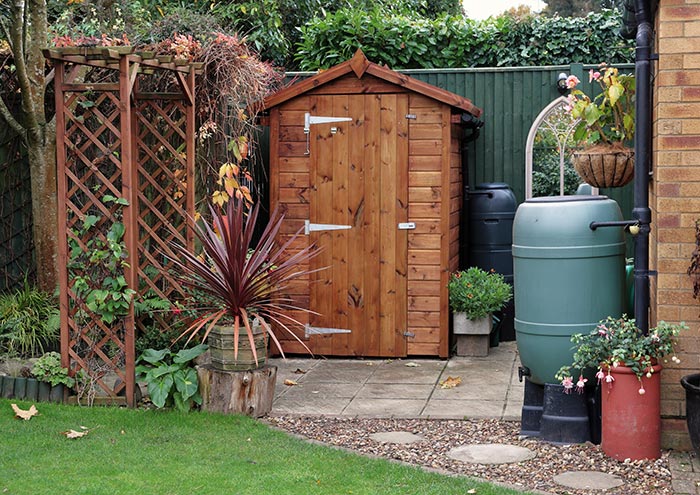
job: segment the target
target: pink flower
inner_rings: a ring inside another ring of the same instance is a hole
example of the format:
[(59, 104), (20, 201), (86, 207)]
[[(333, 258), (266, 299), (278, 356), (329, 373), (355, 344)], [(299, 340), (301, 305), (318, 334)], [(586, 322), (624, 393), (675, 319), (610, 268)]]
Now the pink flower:
[(609, 373), (608, 373), (605, 378), (605, 382), (610, 384), (615, 380), (613, 376)]
[(569, 75), (566, 80), (566, 85), (568, 89), (572, 89), (576, 87), (579, 84), (580, 80), (574, 75)]
[(596, 374), (595, 376), (599, 384), (600, 383), (605, 379), (605, 373), (601, 370), (599, 370)]
[(181, 314), (182, 310), (180, 308), (176, 307), (175, 306), (172, 310), (173, 314), (177, 315)]
[(601, 324), (597, 326), (598, 330), (598, 335), (602, 337), (607, 336), (607, 328), (602, 324)]
[(644, 395), (646, 392), (643, 386), (644, 385), (640, 385), (640, 388), (638, 392), (640, 395)]
[(588, 380), (581, 375), (580, 376), (576, 384), (577, 392), (579, 393), (583, 393), (586, 381)]
[(564, 392), (566, 393), (570, 393), (571, 389), (573, 389), (574, 385), (572, 377), (565, 377), (562, 381), (561, 383), (564, 388)]
[(589, 83), (593, 81), (593, 80), (598, 81), (601, 76), (600, 72), (599, 72), (592, 69), (589, 72)]

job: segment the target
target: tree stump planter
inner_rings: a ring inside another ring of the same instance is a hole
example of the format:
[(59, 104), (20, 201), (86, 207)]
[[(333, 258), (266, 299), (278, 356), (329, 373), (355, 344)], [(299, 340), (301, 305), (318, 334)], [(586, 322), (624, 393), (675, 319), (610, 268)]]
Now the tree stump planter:
[(199, 390), (202, 397), (202, 410), (227, 414), (242, 414), (257, 418), (266, 415), (272, 410), (277, 372), (277, 366), (269, 366), (243, 371), (225, 371), (214, 369), (210, 366), (197, 366), (199, 385)]

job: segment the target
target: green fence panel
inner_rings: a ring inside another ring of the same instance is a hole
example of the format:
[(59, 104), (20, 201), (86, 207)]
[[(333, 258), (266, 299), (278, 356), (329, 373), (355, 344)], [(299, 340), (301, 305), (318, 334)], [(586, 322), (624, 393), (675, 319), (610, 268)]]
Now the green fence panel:
[[(400, 71), (413, 77), (467, 98), (483, 110), (481, 118), (485, 124), (478, 139), (468, 145), (469, 182), (471, 186), (483, 182), (505, 182), (511, 186), (519, 202), (525, 200), (525, 152), (527, 136), (532, 124), (541, 111), (551, 102), (561, 96), (557, 89), (557, 80), (560, 73), (575, 74), (581, 81), (579, 88), (589, 95), (596, 94), (597, 83), (589, 81), (588, 70), (598, 68), (597, 64), (585, 65), (572, 63), (571, 65), (535, 67), (441, 69), (416, 69)], [(600, 191), (618, 201), (626, 218), (630, 218), (633, 200), (633, 185), (629, 184), (623, 188)], [(616, 65), (622, 72), (634, 72), (634, 64)], [(288, 73), (289, 77), (304, 78), (314, 74), (308, 73)]]

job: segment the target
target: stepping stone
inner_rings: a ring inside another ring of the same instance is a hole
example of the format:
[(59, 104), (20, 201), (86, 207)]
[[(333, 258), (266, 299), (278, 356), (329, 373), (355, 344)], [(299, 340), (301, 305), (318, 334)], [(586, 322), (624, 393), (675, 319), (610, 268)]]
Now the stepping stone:
[(568, 471), (554, 477), (553, 480), (560, 485), (575, 489), (602, 490), (606, 490), (620, 486), (624, 484), (623, 480), (620, 477), (599, 471)]
[(537, 455), (531, 450), (526, 448), (508, 444), (473, 444), (455, 448), (447, 454), (452, 459), (464, 462), (478, 464), (495, 464), (516, 463), (534, 458)]
[(383, 432), (371, 434), (370, 438), (375, 441), (383, 443), (408, 444), (418, 442), (423, 440), (423, 437), (406, 431), (393, 431), (391, 432)]

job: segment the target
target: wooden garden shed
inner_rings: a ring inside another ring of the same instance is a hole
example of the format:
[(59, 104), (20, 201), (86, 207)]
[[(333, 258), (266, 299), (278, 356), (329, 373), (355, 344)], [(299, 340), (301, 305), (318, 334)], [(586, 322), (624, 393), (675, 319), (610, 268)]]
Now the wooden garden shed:
[[(300, 246), (315, 243), (322, 250), (311, 266), (319, 269), (307, 282), (293, 287), (294, 297), (317, 314), (300, 313), (293, 315), (305, 325), (297, 334), (315, 354), (335, 356), (372, 356), (395, 357), (414, 355), (447, 357), (449, 353), (449, 310), (447, 284), (450, 271), (458, 269), (460, 212), (462, 201), (462, 181), (460, 147), (462, 114), (480, 117), (481, 111), (470, 100), (371, 62), (359, 50), (352, 59), (281, 90), (265, 100), (270, 129), (270, 204), (286, 212), (283, 236), (288, 236), (305, 226), (305, 235), (298, 240)], [(285, 352), (306, 352), (291, 336), (282, 341)]]

